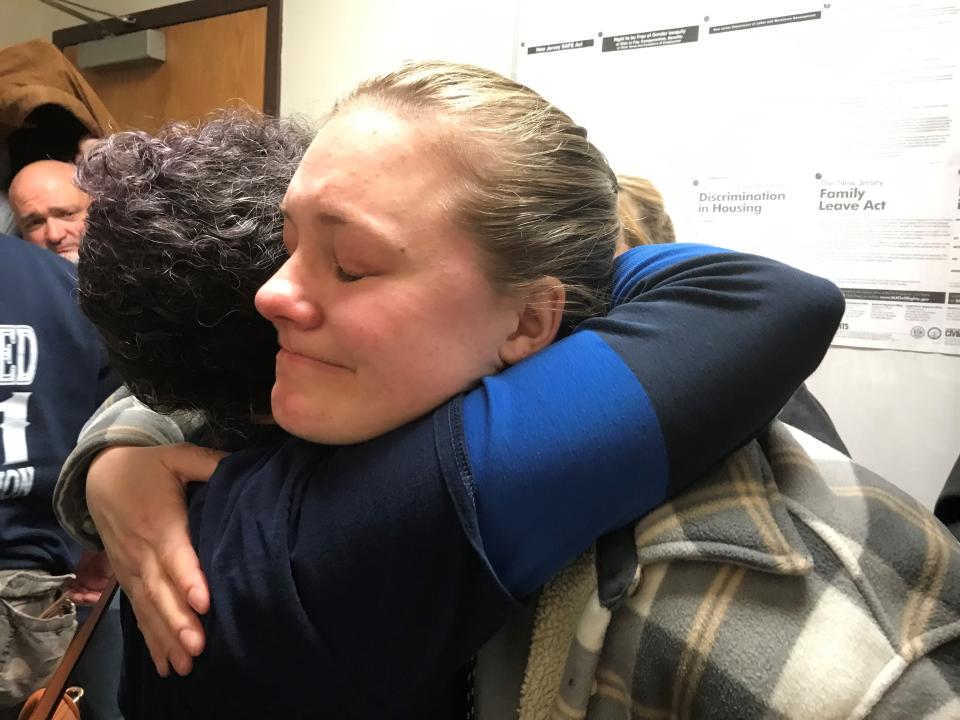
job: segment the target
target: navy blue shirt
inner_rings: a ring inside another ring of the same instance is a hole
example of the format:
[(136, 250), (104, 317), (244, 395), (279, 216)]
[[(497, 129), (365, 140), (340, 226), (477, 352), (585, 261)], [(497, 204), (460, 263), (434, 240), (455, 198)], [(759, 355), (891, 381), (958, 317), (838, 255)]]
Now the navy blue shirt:
[(249, 717), (409, 718), (458, 717), (435, 709), (435, 697), (502, 622), (518, 598), (530, 593), (602, 534), (632, 521), (677, 493), (765, 425), (821, 359), (842, 315), (843, 298), (831, 283), (762, 258), (691, 245), (640, 247), (621, 257), (615, 269), (614, 308), (606, 317), (586, 321), (571, 335), (418, 420), (378, 438), (352, 446), (324, 447), (291, 437), (231, 455), (190, 501), (190, 529), (212, 592), (210, 612), (203, 618), (208, 644), (187, 678), (158, 679), (130, 615), (125, 626), (128, 650), (123, 706), (126, 718)]
[(50, 252), (13, 237), (0, 235), (0, 430), (0, 569), (32, 568), (59, 574), (73, 571), (80, 549), (57, 524), (52, 507), (52, 492), (63, 461), (74, 446), (81, 427), (117, 384), (107, 365), (106, 355), (94, 328), (80, 312), (75, 295), (76, 282), (74, 266)]

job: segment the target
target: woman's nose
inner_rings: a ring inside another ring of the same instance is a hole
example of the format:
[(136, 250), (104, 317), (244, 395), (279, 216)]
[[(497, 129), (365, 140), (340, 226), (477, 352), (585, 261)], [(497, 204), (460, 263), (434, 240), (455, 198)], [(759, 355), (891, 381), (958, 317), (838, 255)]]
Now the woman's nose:
[(299, 278), (295, 268), (290, 267), (292, 260), (288, 260), (260, 289), (256, 294), (255, 303), (258, 312), (267, 319), (275, 323), (285, 320), (304, 328), (317, 327), (322, 321), (322, 312), (310, 285), (305, 283)]

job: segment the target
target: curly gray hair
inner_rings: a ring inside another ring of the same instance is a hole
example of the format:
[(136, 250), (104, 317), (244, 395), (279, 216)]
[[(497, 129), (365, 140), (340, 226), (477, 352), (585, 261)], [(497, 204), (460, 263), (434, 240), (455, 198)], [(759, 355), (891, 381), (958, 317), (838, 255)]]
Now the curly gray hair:
[(86, 237), (81, 247), (78, 270), (81, 307), (103, 334), (113, 366), (137, 397), (152, 408), (165, 412), (187, 409), (204, 411), (220, 445), (247, 433), (253, 415), (268, 413), (277, 344), (273, 326), (256, 312), (253, 302), (257, 288), (285, 261), (279, 203), (315, 132), (305, 122), (275, 119), (247, 110), (222, 112), (198, 126), (172, 123), (153, 136), (140, 132), (117, 133), (99, 144), (79, 163), (78, 185), (92, 197)]

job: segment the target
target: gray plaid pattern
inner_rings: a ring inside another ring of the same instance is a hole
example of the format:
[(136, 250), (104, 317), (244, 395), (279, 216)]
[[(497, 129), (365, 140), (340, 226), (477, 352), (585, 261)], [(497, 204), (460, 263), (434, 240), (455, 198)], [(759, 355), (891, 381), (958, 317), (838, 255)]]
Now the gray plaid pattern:
[(600, 720), (698, 718), (711, 719), (960, 718), (960, 547), (931, 514), (902, 492), (813, 439), (776, 422), (757, 440), (730, 456), (722, 466), (676, 500), (652, 512), (634, 527), (639, 568), (628, 596), (612, 610), (600, 607), (594, 564), (578, 562), (555, 579), (541, 598), (520, 706), (520, 720), (572, 719)]
[(179, 443), (202, 425), (203, 416), (197, 413), (178, 413), (161, 416), (140, 403), (125, 387), (121, 387), (106, 400), (81, 430), (77, 445), (63, 465), (54, 493), (53, 501), (54, 511), (60, 523), (70, 535), (88, 549), (101, 551), (102, 545), (86, 506), (85, 489), (87, 471), (92, 460), (103, 449), (116, 445), (139, 446), (154, 446)]

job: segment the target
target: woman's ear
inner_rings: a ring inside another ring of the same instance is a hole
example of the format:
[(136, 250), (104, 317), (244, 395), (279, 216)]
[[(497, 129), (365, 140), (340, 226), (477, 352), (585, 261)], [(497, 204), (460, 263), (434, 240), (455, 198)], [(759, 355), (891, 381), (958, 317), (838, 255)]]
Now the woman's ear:
[(562, 283), (554, 277), (544, 277), (526, 287), (524, 291), (524, 305), (520, 312), (516, 330), (507, 337), (499, 349), (500, 360), (506, 365), (513, 365), (538, 351), (553, 341), (560, 327), (565, 305), (566, 292)]

